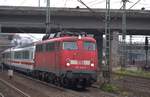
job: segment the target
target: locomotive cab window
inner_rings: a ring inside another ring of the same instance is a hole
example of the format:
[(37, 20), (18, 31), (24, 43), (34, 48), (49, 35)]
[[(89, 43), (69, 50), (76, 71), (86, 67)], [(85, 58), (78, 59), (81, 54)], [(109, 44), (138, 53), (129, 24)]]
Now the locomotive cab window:
[(89, 51), (93, 51), (96, 50), (96, 46), (94, 42), (91, 42), (87, 41), (83, 43), (84, 49)]
[(46, 51), (54, 51), (55, 49), (55, 43), (53, 42), (49, 42), (51, 43), (47, 43), (46, 46)]
[(66, 50), (77, 50), (78, 49), (77, 44), (77, 42), (63, 42), (63, 49)]
[(36, 46), (36, 52), (43, 52), (44, 50), (43, 46), (44, 45), (40, 44)]

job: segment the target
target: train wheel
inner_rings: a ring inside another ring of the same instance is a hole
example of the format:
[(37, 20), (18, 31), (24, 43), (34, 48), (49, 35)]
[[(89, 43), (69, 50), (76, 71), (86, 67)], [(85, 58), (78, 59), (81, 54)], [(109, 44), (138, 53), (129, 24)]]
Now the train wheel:
[(59, 76), (58, 78), (58, 86), (62, 87), (60, 86), (62, 86), (61, 82), (61, 78)]
[(56, 76), (55, 81), (55, 85), (60, 86), (61, 86), (60, 82), (60, 78)]
[(33, 77), (37, 79), (38, 77), (38, 72), (36, 71), (33, 72)]
[(70, 87), (69, 86), (69, 81), (65, 76), (62, 80), (62, 86), (66, 88)]
[(48, 77), (48, 73), (45, 73), (44, 81), (45, 80), (47, 82), (49, 82)]
[(51, 73), (48, 73), (48, 82), (52, 84), (55, 84), (55, 75)]

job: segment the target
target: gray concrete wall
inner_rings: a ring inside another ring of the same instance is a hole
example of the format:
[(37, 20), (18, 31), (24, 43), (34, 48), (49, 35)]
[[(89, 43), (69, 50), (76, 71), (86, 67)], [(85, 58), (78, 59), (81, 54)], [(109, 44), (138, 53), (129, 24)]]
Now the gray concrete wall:
[[(57, 8), (53, 8), (51, 14), (51, 24), (52, 30), (56, 30), (60, 28), (64, 29), (68, 29), (81, 31), (94, 31), (92, 32), (100, 31), (100, 32), (104, 31), (105, 27), (104, 18), (105, 20), (105, 10), (101, 9), (95, 9), (96, 13), (95, 15), (90, 12), (86, 9), (71, 9), (63, 8), (65, 9)], [(15, 7), (9, 7), (4, 8), (0, 7), (0, 23), (2, 27), (2, 31), (5, 32), (9, 32), (13, 31), (15, 32), (19, 32), (18, 29), (22, 29), (25, 32), (41, 33), (45, 31), (45, 9), (41, 8), (37, 8)], [(127, 32), (131, 34), (150, 34), (150, 15), (148, 11), (142, 11), (135, 10), (131, 11), (127, 11)], [(119, 10), (111, 10), (111, 30), (118, 30), (121, 32), (122, 25), (121, 20), (122, 12)]]

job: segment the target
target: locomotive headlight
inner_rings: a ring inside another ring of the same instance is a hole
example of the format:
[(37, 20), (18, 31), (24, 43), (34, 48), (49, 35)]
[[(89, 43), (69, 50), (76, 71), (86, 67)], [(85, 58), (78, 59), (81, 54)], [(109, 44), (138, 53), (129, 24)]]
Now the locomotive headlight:
[(70, 66), (70, 63), (66, 63), (66, 66)]
[(70, 66), (70, 59), (68, 57), (66, 60), (66, 66)]
[(91, 67), (94, 67), (94, 63), (91, 63)]

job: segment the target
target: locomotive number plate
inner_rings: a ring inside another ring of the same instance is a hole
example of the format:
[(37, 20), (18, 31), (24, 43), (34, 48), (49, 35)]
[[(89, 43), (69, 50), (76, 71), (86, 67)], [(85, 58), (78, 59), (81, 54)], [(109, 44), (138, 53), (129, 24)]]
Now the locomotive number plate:
[(81, 65), (90, 65), (90, 60), (70, 60), (70, 64), (76, 65), (80, 64)]

